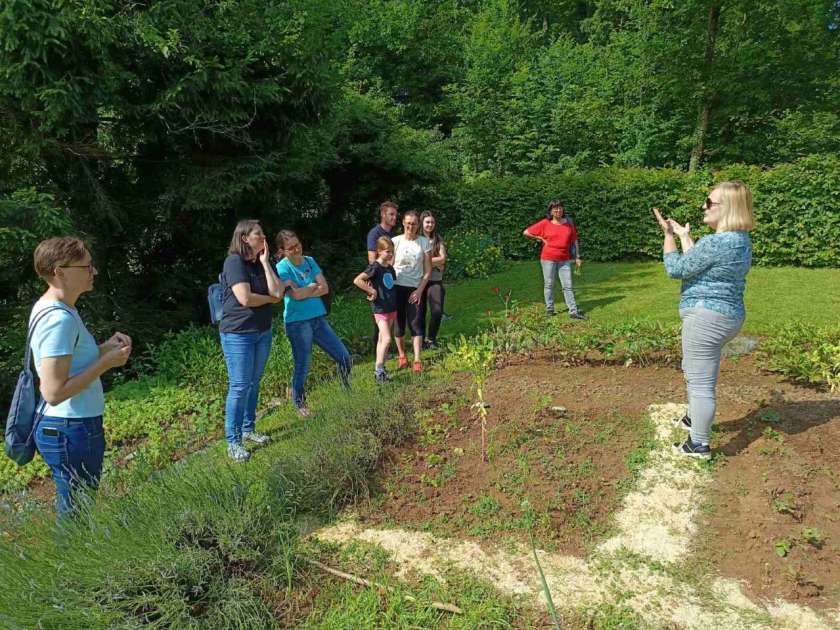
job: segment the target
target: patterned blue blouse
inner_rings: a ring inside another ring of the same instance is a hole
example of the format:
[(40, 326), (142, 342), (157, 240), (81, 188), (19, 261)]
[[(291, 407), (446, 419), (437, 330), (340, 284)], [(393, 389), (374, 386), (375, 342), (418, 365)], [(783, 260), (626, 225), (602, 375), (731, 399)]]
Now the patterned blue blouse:
[(713, 234), (700, 238), (688, 252), (681, 254), (677, 252), (668, 253), (663, 256), (666, 272), (670, 277), (682, 279), (681, 296), (679, 308), (683, 309), (701, 306), (739, 320), (745, 319), (745, 310), (743, 300), (745, 285), (745, 278), (751, 267), (751, 241), (748, 233), (741, 231), (730, 231)]

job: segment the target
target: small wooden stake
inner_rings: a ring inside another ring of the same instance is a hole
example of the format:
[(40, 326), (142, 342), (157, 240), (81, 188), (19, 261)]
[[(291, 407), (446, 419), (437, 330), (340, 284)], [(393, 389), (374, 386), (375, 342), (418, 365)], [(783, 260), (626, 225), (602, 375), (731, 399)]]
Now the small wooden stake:
[[(309, 564), (318, 568), (325, 572), (360, 585), (368, 587), (375, 587), (383, 591), (392, 590), (385, 586), (368, 580), (330, 567), (316, 560), (301, 555), (301, 559)], [(440, 610), (456, 614), (462, 614), (463, 610), (452, 604), (437, 602), (430, 602), (431, 607)], [(413, 602), (417, 602), (416, 598), (410, 595), (404, 594), (405, 599)]]

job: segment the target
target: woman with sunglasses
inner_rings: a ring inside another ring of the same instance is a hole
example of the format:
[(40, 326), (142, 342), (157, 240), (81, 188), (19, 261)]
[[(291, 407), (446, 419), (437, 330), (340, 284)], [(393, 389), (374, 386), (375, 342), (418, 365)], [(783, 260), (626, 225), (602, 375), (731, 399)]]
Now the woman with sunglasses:
[[(679, 310), (682, 321), (682, 367), (687, 384), (688, 414), (676, 422), (690, 434), (685, 441), (674, 445), (675, 452), (686, 456), (707, 459), (711, 456), (710, 435), (716, 409), (716, 386), (720, 365), (722, 347), (739, 332), (745, 317), (744, 299), (745, 278), (751, 267), (751, 240), (748, 232), (753, 226), (752, 193), (746, 185), (737, 180), (719, 183), (705, 200), (703, 222), (715, 231), (695, 242), (691, 237), (689, 224), (682, 225), (670, 218), (664, 219), (657, 207), (653, 212), (664, 234), (663, 257), (666, 271), (670, 277), (682, 280)], [(677, 251), (675, 234), (680, 239), (682, 254)]]
[(105, 448), (102, 419), (105, 404), (100, 375), (126, 363), (132, 351), (132, 339), (119, 331), (104, 343), (98, 344), (83, 322), (76, 308), (76, 302), (82, 294), (92, 290), (97, 272), (86, 245), (79, 239), (71, 237), (54, 237), (41, 242), (34, 252), (34, 269), (49, 287), (35, 304), (30, 315), (30, 347), (40, 381), (41, 402), (37, 411), (43, 414), (35, 429), (35, 444), (42, 458), (51, 470), (56, 489), (56, 505), (59, 518), (72, 513), (78, 506), (78, 489), (98, 487)]

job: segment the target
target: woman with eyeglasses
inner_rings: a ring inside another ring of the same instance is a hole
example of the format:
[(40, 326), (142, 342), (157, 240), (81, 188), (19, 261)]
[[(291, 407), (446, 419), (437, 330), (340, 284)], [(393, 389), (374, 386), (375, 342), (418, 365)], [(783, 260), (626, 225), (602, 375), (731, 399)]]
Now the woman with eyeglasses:
[(284, 319), (286, 335), (291, 347), (294, 365), (292, 380), (292, 401), (299, 415), (304, 418), (311, 416), (311, 411), (306, 402), (305, 386), (310, 366), (313, 344), (318, 346), (335, 362), (342, 386), (346, 389), (350, 387), (350, 375), (352, 367), (352, 358), (346, 347), (327, 321), (327, 311), (321, 297), (329, 293), (329, 286), (321, 269), (313, 257), (304, 255), (302, 244), (296, 233), (290, 230), (281, 230), (276, 237), (277, 255), (283, 257), (276, 265), (277, 274), (288, 286), (284, 299)]
[(118, 332), (99, 345), (83, 323), (75, 305), (81, 295), (92, 290), (97, 272), (86, 245), (80, 239), (71, 237), (54, 237), (41, 242), (34, 251), (34, 269), (49, 287), (34, 306), (29, 320), (30, 347), (40, 382), (41, 401), (36, 412), (40, 418), (35, 428), (35, 442), (39, 453), (51, 470), (56, 489), (56, 506), (59, 517), (64, 517), (78, 508), (78, 491), (86, 488), (95, 489), (99, 484), (105, 447), (102, 421), (105, 404), (100, 375), (126, 363), (132, 351), (132, 340), (128, 335)]
[[(690, 457), (710, 459), (710, 435), (716, 409), (716, 385), (719, 372), (722, 346), (737, 335), (745, 318), (744, 300), (745, 278), (751, 267), (751, 243), (749, 232), (754, 226), (751, 190), (741, 181), (728, 181), (717, 184), (705, 200), (703, 220), (714, 232), (695, 241), (691, 237), (689, 224), (682, 225), (670, 218), (664, 219), (657, 207), (653, 212), (664, 234), (663, 257), (667, 275), (682, 280), (679, 310), (682, 321), (682, 367), (687, 385), (688, 414), (676, 422), (690, 434), (685, 441), (674, 445), (675, 452)], [(682, 254), (677, 251), (675, 235), (680, 239)]]

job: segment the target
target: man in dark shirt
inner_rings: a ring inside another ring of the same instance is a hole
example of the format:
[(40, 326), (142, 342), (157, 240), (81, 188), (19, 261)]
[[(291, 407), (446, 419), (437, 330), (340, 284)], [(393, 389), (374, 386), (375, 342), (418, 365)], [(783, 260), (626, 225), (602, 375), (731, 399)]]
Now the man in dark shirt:
[[(367, 250), (368, 264), (372, 264), (376, 259), (377, 255), (376, 248), (377, 239), (382, 236), (387, 236), (393, 239), (394, 231), (398, 217), (398, 205), (391, 201), (387, 200), (379, 205), (380, 222), (371, 228), (367, 236)], [(374, 323), (373, 340), (373, 348), (375, 353), (378, 341), (379, 333), (378, 328)]]
[(380, 216), (380, 222), (371, 228), (367, 236), (367, 248), (368, 264), (373, 263), (376, 259), (377, 255), (376, 248), (376, 241), (382, 236), (387, 236), (393, 238), (398, 215), (398, 206), (394, 203), (390, 201), (385, 201), (379, 206)]

